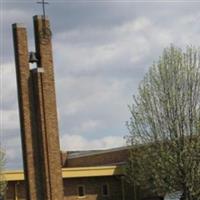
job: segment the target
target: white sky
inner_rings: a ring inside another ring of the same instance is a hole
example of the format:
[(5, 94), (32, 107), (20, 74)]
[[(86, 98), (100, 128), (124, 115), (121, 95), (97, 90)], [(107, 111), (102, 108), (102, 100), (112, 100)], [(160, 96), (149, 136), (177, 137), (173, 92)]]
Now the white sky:
[[(200, 39), (200, 1), (102, 1), (85, 1), (81, 0), (67, 1), (51, 1), (47, 8), (47, 14), (50, 20), (53, 33), (53, 46), (59, 125), (61, 149), (66, 150), (79, 150), (109, 148), (125, 145), (124, 136), (128, 134), (125, 122), (129, 120), (130, 114), (127, 105), (132, 103), (132, 94), (136, 94), (138, 85), (154, 60), (157, 60), (163, 49), (172, 43), (179, 47), (183, 48), (187, 45), (199, 45)], [(7, 169), (14, 169), (22, 168), (20, 134), (14, 58), (12, 39), (11, 24), (16, 22), (25, 24), (28, 28), (29, 40), (29, 50), (34, 50), (32, 15), (41, 14), (41, 6), (37, 5), (35, 0), (0, 0), (0, 17), (0, 71), (1, 121), (1, 145), (7, 152)]]

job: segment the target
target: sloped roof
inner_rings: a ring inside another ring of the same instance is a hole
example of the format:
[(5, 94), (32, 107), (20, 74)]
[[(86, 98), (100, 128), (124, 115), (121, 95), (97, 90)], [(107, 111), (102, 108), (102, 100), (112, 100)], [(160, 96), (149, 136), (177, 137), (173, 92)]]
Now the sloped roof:
[[(65, 152), (68, 154), (68, 158), (70, 159), (73, 158), (77, 158), (87, 156), (89, 156), (101, 154), (112, 152), (124, 150), (131, 148), (127, 146), (124, 146), (120, 147), (107, 149), (103, 149), (91, 150), (85, 150), (69, 151)], [(65, 153), (64, 151), (63, 153)]]

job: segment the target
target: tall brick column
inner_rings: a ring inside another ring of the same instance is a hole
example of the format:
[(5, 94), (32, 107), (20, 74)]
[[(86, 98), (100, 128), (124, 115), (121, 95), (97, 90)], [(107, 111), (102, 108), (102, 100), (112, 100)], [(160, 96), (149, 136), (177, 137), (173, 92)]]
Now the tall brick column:
[[(13, 26), (15, 52), (17, 73), (19, 104), (20, 109), (23, 151), (25, 172), (29, 189), (28, 194), (30, 200), (63, 200), (63, 187), (61, 167), (61, 159), (59, 142), (56, 103), (54, 80), (53, 65), (51, 39), (51, 33), (49, 25), (49, 21), (41, 16), (34, 16), (35, 43), (36, 47), (36, 54), (38, 59), (37, 68), (33, 69), (29, 69), (28, 58), (27, 40), (23, 36), (22, 31), (26, 32), (25, 28), (16, 28), (17, 24)], [(19, 99), (24, 96), (23, 102)], [(27, 126), (27, 129), (23, 128)]]
[(58, 200), (63, 199), (63, 186), (61, 170), (61, 158), (59, 142), (58, 133), (57, 111), (56, 106), (55, 88), (53, 67), (52, 50), (50, 28), (49, 21), (45, 19), (45, 20), (40, 16), (35, 16), (34, 19), (35, 41), (36, 48), (36, 52), (39, 60), (37, 69), (32, 71), (33, 79), (35, 103), (37, 106), (36, 114), (38, 129), (39, 134), (40, 132), (40, 149), (42, 149), (41, 156), (41, 164), (42, 162), (44, 167), (43, 170), (44, 182), (47, 198), (49, 200)]
[(26, 187), (27, 185), (27, 194), (30, 194), (28, 199), (32, 200), (33, 199), (37, 199), (36, 179), (35, 166), (36, 160), (35, 162), (34, 151), (33, 135), (34, 129), (33, 131), (34, 126), (33, 125), (32, 114), (33, 106), (31, 101), (30, 78), (29, 64), (28, 57), (29, 57), (28, 52), (27, 35), (26, 28), (21, 24), (13, 24), (13, 30), (14, 46), (15, 54), (16, 70), (17, 78), (18, 94), (18, 98), (20, 117), (21, 133), (22, 143), (24, 167), (25, 175), (27, 182)]

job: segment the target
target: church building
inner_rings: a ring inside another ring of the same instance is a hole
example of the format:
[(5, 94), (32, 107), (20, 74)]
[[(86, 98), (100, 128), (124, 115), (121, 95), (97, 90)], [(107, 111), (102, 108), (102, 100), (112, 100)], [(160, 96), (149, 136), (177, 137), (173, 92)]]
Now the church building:
[[(64, 193), (64, 200), (75, 200), (79, 199), (94, 200), (129, 200), (133, 199), (134, 195), (134, 188), (127, 184), (124, 179), (123, 172), (123, 165), (126, 161), (128, 157), (129, 150), (125, 147), (110, 149), (109, 150), (85, 151), (76, 151), (66, 152), (61, 154), (62, 160), (62, 173)], [(8, 200), (26, 200), (26, 189), (24, 179), (24, 175), (22, 171), (12, 171), (6, 173), (5, 177), (8, 183), (5, 199)]]
[[(5, 194), (5, 200), (75, 200), (79, 199), (90, 200), (158, 200), (163, 198), (150, 197), (147, 193), (140, 193), (136, 192), (136, 188), (125, 181), (123, 167), (127, 161), (129, 156), (129, 148), (125, 147), (103, 150), (74, 151), (60, 152), (57, 116), (54, 78), (52, 49), (51, 40), (51, 31), (49, 21), (45, 16), (34, 16), (33, 20), (34, 24), (35, 40), (36, 52), (28, 52), (28, 45), (27, 32), (24, 24), (13, 24), (13, 33), (18, 93), (19, 110), (21, 130), (21, 135), (23, 155), (24, 171), (15, 171), (5, 172), (5, 178), (7, 182), (7, 188)], [(30, 68), (29, 63), (36, 63), (36, 68)]]

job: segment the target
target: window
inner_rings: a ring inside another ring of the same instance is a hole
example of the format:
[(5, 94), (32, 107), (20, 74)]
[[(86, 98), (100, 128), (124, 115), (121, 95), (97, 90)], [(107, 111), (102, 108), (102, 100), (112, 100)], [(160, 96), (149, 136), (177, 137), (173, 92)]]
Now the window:
[(102, 196), (109, 196), (109, 185), (107, 184), (103, 184), (102, 187)]
[(78, 197), (84, 197), (85, 195), (85, 187), (83, 186), (78, 186)]

